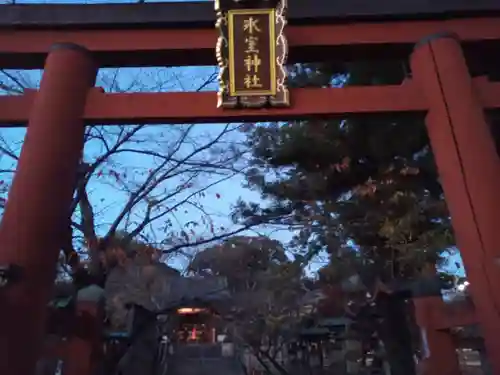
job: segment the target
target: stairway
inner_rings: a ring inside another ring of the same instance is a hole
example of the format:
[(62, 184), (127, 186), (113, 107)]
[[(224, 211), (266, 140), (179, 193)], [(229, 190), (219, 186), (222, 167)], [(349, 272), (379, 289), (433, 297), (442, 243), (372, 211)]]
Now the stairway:
[(236, 356), (227, 357), (222, 355), (222, 349), (220, 344), (182, 344), (176, 346), (172, 355), (168, 375), (243, 375), (243, 372)]

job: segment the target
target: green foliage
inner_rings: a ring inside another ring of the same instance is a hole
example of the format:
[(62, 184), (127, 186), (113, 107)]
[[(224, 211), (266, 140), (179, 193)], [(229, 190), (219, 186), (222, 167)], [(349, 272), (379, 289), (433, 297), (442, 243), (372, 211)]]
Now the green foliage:
[[(342, 260), (361, 264), (376, 263), (381, 278), (414, 277), (424, 262), (439, 260), (439, 255), (453, 244), (450, 221), (422, 117), (403, 117), (394, 115), (368, 118), (330, 119), (315, 119), (262, 126), (247, 129), (248, 143), (253, 149), (253, 167), (247, 176), (248, 185), (258, 191), (271, 202), (266, 208), (240, 201), (234, 217), (251, 218), (289, 226), (298, 231), (294, 240), (295, 250), (304, 254), (306, 262), (324, 249), (331, 254), (331, 267), (346, 270)], [(350, 64), (343, 72), (326, 64), (295, 67), (291, 75), (296, 85), (307, 86), (307, 77), (315, 86), (335, 85), (342, 81), (345, 85), (398, 84), (404, 79), (402, 65), (394, 62)], [(351, 240), (356, 244), (356, 252), (346, 248)]]
[[(234, 218), (283, 225), (296, 232), (292, 245), (305, 264), (320, 253), (329, 252), (329, 264), (320, 271), (323, 281), (342, 285), (343, 290), (362, 298), (351, 302), (360, 306), (354, 317), (364, 333), (376, 332), (384, 344), (393, 375), (410, 375), (415, 373), (413, 357), (413, 341), (409, 324), (412, 320), (404, 294), (395, 292), (403, 282), (410, 282), (419, 276), (426, 265), (440, 262), (442, 256), (454, 243), (450, 221), (425, 128), (423, 118), (393, 115), (339, 119), (314, 119), (247, 128), (248, 144), (253, 150), (252, 168), (247, 175), (248, 185), (259, 192), (270, 203), (266, 206), (241, 201), (236, 208)], [(401, 84), (405, 76), (405, 65), (398, 62), (355, 63), (342, 67), (331, 64), (306, 65), (293, 67), (290, 77), (294, 86), (317, 86)], [(371, 293), (362, 292), (366, 287)]]

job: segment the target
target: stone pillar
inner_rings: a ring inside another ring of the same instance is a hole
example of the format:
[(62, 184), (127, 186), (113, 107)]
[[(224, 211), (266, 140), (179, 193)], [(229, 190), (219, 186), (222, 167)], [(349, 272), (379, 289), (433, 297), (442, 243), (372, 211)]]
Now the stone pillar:
[(457, 241), (470, 283), (470, 288), (484, 336), (488, 354), (495, 372), (500, 374), (500, 285), (498, 233), (498, 224), (500, 220), (500, 164), (491, 133), (467, 67), (459, 41), (453, 35), (442, 34), (429, 37), (417, 45), (411, 57), (411, 67), (415, 84), (419, 85), (429, 104), (429, 110), (426, 120), (428, 132), (452, 221)]
[(81, 47), (71, 44), (55, 44), (48, 55), (40, 88), (32, 107), (26, 136), (0, 228), (0, 264), (12, 264), (21, 267), (20, 280), (0, 290), (0, 374), (32, 375), (39, 355), (46, 317), (46, 307), (54, 281), (63, 232), (66, 227), (75, 183), (75, 175), (82, 153), (84, 138), (84, 124), (82, 118), (89, 89), (94, 85), (97, 69), (88, 51)]

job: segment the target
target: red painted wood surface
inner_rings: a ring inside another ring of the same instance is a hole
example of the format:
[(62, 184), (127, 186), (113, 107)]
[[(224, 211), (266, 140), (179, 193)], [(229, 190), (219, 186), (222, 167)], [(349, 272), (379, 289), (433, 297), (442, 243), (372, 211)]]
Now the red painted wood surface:
[(445, 303), (441, 297), (427, 297), (415, 299), (414, 301), (416, 308), (417, 323), (420, 327), (436, 330), (444, 330), (456, 327), (475, 324), (478, 324), (478, 320), (472, 303), (464, 301), (449, 303)]
[[(87, 124), (135, 124), (140, 123), (163, 124), (188, 123), (192, 122), (207, 123), (250, 121), (265, 121), (282, 120), (315, 116), (330, 116), (350, 114), (380, 114), (394, 112), (424, 113), (428, 107), (427, 101), (412, 81), (399, 86), (376, 86), (321, 89), (297, 89), (291, 90), (292, 104), (290, 108), (263, 109), (258, 111), (252, 110), (223, 110), (216, 107), (216, 96), (215, 92), (146, 93), (105, 94), (97, 88), (89, 93), (84, 118)], [(31, 90), (22, 96), (0, 96), (0, 126), (20, 126), (26, 124), (33, 101), (37, 95), (35, 90)], [(500, 108), (500, 83), (489, 82), (483, 78), (473, 80), (483, 106), (490, 109)], [(193, 108), (192, 103), (197, 103)]]
[[(500, 165), (482, 110), (500, 108), (500, 83), (489, 82), (483, 78), (471, 80), (458, 42), (448, 38), (420, 46), (412, 56), (413, 80), (398, 86), (353, 87), (338, 89), (302, 89), (292, 90), (292, 108), (278, 109), (224, 111), (216, 108), (216, 93), (146, 93), (106, 94), (97, 89), (85, 93), (79, 72), (67, 67), (80, 64), (79, 59), (63, 59), (46, 70), (53, 84), (43, 84), (40, 93), (31, 90), (22, 96), (0, 96), (0, 124), (7, 126), (23, 126), (30, 120), (30, 128), (0, 231), (0, 261), (19, 263), (31, 271), (28, 278), (8, 291), (5, 306), (0, 311), (3, 335), (0, 339), (0, 373), (30, 374), (40, 344), (43, 310), (49, 277), (55, 265), (57, 230), (62, 226), (58, 217), (39, 221), (40, 214), (47, 214), (47, 202), (60, 215), (68, 205), (68, 199), (52, 200), (55, 196), (68, 198), (68, 176), (75, 171), (76, 164), (61, 166), (51, 152), (65, 146), (64, 162), (75, 160), (81, 149), (82, 119), (88, 124), (185, 123), (196, 122), (267, 121), (352, 114), (380, 114), (402, 112), (427, 114), (427, 124), (458, 241), (470, 280), (476, 311), (466, 307), (447, 316), (443, 305), (428, 308), (425, 326), (429, 329), (429, 341), (439, 355), (434, 363), (434, 373), (442, 375), (454, 369), (452, 342), (443, 330), (449, 326), (477, 322), (482, 325), (487, 347), (495, 372), (500, 374), (500, 320), (496, 305), (500, 305), (500, 296), (492, 286), (500, 284), (495, 229), (500, 217)], [(62, 40), (82, 45), (92, 51), (100, 66), (199, 65), (215, 65), (214, 49), (217, 32), (212, 28), (195, 29), (91, 30), (28, 30), (0, 29), (0, 67), (41, 68), (51, 45)], [(500, 41), (500, 16), (429, 21), (358, 22), (346, 24), (290, 26), (287, 33), (291, 48), (290, 62), (306, 61), (316, 54), (330, 60), (354, 51), (385, 51), (377, 56), (384, 59), (399, 48), (407, 55), (414, 44), (428, 35), (444, 31), (453, 32), (465, 45)], [(81, 338), (73, 341), (74, 374), (83, 374), (91, 368), (88, 361), (77, 362), (79, 351), (90, 357), (91, 349)], [(45, 183), (48, 172), (58, 176), (52, 184)], [(57, 147), (50, 147), (49, 141), (58, 142)], [(453, 366), (442, 367), (447, 362)]]
[[(42, 68), (44, 57), (52, 44), (62, 41), (72, 42), (84, 46), (95, 53), (100, 66), (147, 66), (146, 61), (150, 63), (155, 62), (159, 66), (180, 65), (216, 65), (214, 49), (218, 33), (213, 27), (205, 29), (184, 29), (106, 30), (76, 30), (52, 29), (30, 30), (0, 29), (0, 68), (16, 67)], [(312, 48), (321, 48), (320, 57), (342, 58), (358, 47), (363, 50), (379, 45), (386, 55), (398, 45), (407, 45), (407, 53), (411, 50), (412, 45), (428, 35), (438, 32), (447, 31), (456, 33), (463, 42), (500, 40), (500, 17), (478, 18), (451, 19), (443, 21), (400, 21), (371, 23), (365, 22), (309, 26), (288, 26), (286, 32), (290, 47), (290, 62), (309, 61)]]
[(451, 34), (445, 35), (441, 34), (431, 38), (417, 47), (411, 58), (411, 66), (415, 83), (419, 85), (429, 104), (429, 112), (426, 119), (428, 132), (445, 197), (449, 209), (456, 238), (469, 280), (471, 294), (476, 310), (477, 319), (480, 324), (494, 373), (500, 374), (500, 291), (497, 287), (500, 283), (500, 270), (498, 266), (498, 223), (500, 219), (500, 161), (491, 132), (489, 124), (485, 117), (483, 99), (470, 76), (459, 41)]
[(83, 150), (84, 136), (84, 125), (81, 118), (89, 88), (93, 86), (97, 70), (88, 53), (76, 46), (55, 45), (48, 57), (39, 93), (31, 106), (29, 117), (29, 126), (0, 226), (0, 264), (18, 264), (23, 270), (21, 279), (2, 291), (0, 317), (0, 374), (32, 375), (41, 349), (44, 335), (48, 302), (52, 291), (63, 232), (67, 224), (69, 209), (73, 194), (77, 167)]
[[(188, 123), (192, 122), (205, 123), (249, 121), (265, 121), (280, 120), (313, 116), (327, 116), (354, 113), (374, 114), (388, 112), (424, 112), (427, 106), (420, 93), (409, 82), (400, 86), (335, 88), (327, 89), (294, 89), (291, 93), (293, 103), (290, 108), (252, 110), (224, 110), (216, 107), (216, 92), (145, 93), (106, 94), (97, 89), (89, 93), (84, 117), (88, 124), (123, 124), (147, 122), (152, 123)], [(36, 96), (36, 91), (29, 91), (25, 96), (0, 96), (0, 124), (21, 124), (26, 122), (32, 103)]]

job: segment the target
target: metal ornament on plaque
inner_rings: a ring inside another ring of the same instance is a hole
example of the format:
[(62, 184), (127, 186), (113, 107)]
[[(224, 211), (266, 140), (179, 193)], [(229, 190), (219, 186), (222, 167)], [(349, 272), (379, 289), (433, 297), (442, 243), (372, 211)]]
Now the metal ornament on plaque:
[(288, 46), (284, 31), (286, 24), (287, 0), (215, 0), (215, 9), (217, 17), (216, 26), (219, 32), (216, 48), (216, 55), (219, 68), (219, 86), (217, 107), (228, 108), (253, 108), (289, 106), (290, 102), (287, 80), (286, 62), (288, 53)]

